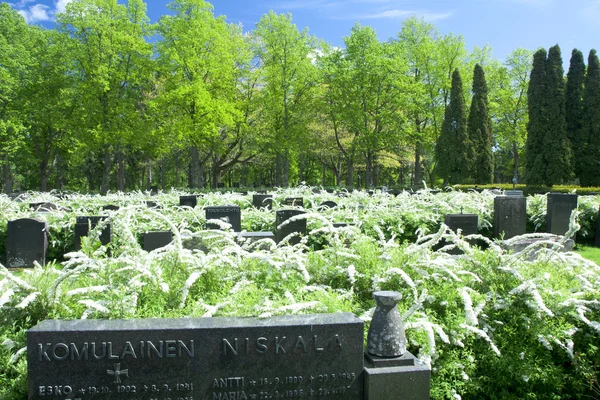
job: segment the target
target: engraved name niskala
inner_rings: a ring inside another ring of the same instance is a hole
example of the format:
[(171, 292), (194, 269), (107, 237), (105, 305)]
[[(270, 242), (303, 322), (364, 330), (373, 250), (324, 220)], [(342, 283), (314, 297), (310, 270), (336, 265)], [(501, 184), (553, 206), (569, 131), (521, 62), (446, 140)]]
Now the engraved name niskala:
[[(160, 359), (167, 358), (194, 358), (196, 354), (194, 340), (185, 341), (181, 340), (170, 340), (150, 341), (146, 340), (136, 342), (126, 341), (122, 346), (116, 346), (110, 341), (74, 343), (37, 343), (37, 361), (96, 360)], [(331, 338), (325, 339), (316, 335), (306, 338), (300, 335), (292, 337), (276, 336), (272, 338), (260, 337), (255, 339), (245, 338), (223, 338), (221, 350), (223, 355), (258, 354), (289, 354), (316, 352), (337, 351), (342, 351), (342, 343), (339, 335), (335, 334)]]
[(339, 335), (335, 334), (332, 338), (325, 340), (317, 335), (307, 338), (300, 335), (290, 338), (283, 336), (276, 336), (271, 339), (264, 337), (260, 337), (253, 340), (246, 338), (241, 339), (237, 338), (230, 340), (225, 337), (222, 341), (222, 350), (224, 355), (233, 354), (233, 355), (257, 353), (259, 354), (272, 353), (277, 354), (319, 352), (342, 350), (342, 344)]
[(38, 351), (38, 361), (90, 360), (98, 360), (107, 359), (111, 360), (142, 359), (178, 358), (185, 357), (195, 357), (194, 339), (186, 343), (181, 340), (162, 340), (157, 342), (147, 341), (132, 342), (128, 341), (122, 346), (116, 347), (111, 341), (95, 342), (84, 342), (80, 344), (72, 343), (38, 343), (37, 347)]

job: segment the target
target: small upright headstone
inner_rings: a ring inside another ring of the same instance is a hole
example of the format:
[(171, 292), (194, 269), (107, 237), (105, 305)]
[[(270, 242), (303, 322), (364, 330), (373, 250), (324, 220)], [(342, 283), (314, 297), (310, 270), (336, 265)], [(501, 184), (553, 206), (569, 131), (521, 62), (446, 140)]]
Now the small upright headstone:
[(31, 210), (40, 212), (44, 212), (61, 210), (61, 207), (53, 203), (49, 202), (42, 202), (38, 203), (30, 203), (29, 206)]
[(179, 197), (180, 201), (180, 206), (187, 206), (192, 208), (196, 207), (197, 203), (197, 196), (195, 195), (187, 195), (185, 196), (181, 196)]
[[(306, 219), (300, 219), (281, 226), (282, 224), (293, 217), (306, 213), (305, 211), (297, 210), (287, 210), (285, 209), (276, 211), (276, 231), (275, 235), (276, 243), (280, 243), (284, 238), (293, 233), (305, 234), (307, 229), (307, 224)], [(301, 239), (297, 235), (290, 238), (289, 243), (293, 245), (299, 243)]]
[(116, 211), (120, 209), (120, 207), (115, 205), (106, 205), (102, 207), (103, 212), (104, 211)]
[(319, 207), (319, 210), (325, 210), (331, 208), (336, 208), (338, 204), (332, 201), (326, 201), (322, 203), (321, 203)]
[(494, 198), (494, 237), (499, 238), (509, 239), (515, 236), (526, 234), (526, 223), (527, 219), (526, 210), (526, 197), (512, 195), (514, 196), (498, 196)]
[(173, 239), (173, 235), (171, 231), (157, 231), (155, 232), (145, 232), (143, 236), (143, 249), (148, 252), (152, 251), (159, 248), (167, 246)]
[(504, 193), (505, 196), (523, 196), (523, 191), (521, 190), (505, 190)]
[(156, 209), (160, 208), (160, 206), (157, 202), (153, 201), (146, 201), (146, 204), (147, 208), (156, 208)]
[(29, 268), (34, 267), (34, 261), (44, 266), (46, 257), (46, 252), (48, 245), (47, 235), (48, 231), (48, 224), (44, 221), (33, 219), (25, 218), (11, 221), (8, 221), (7, 232), (7, 264), (8, 268)]
[[(95, 228), (99, 223), (108, 218), (107, 216), (79, 216), (76, 218), (75, 231), (75, 249), (80, 251), (81, 247), (81, 237), (88, 236), (89, 230)], [(111, 226), (110, 221), (102, 231), (99, 238), (102, 245), (107, 245), (111, 240)]]
[(285, 199), (285, 205), (288, 206), (292, 206), (290, 207), (297, 206), (302, 207), (304, 206), (302, 197), (291, 197)]
[(252, 203), (255, 208), (260, 208), (264, 207), (270, 209), (272, 208), (273, 196), (269, 194), (266, 194), (260, 193), (258, 194), (254, 194), (253, 197), (253, 203)]
[[(241, 232), (241, 211), (239, 206), (211, 206), (203, 208), (205, 209), (206, 220), (221, 220), (231, 225), (231, 229), (235, 232)], [(207, 223), (207, 229), (220, 229), (219, 225), (212, 223)]]
[(156, 185), (154, 185), (150, 187), (150, 192), (152, 196), (158, 195), (158, 186)]
[(563, 235), (568, 231), (571, 214), (577, 207), (578, 198), (577, 194), (548, 193), (547, 198), (546, 231), (546, 232), (558, 235)]
[(478, 218), (477, 214), (446, 214), (445, 217), (445, 223), (449, 228), (455, 232), (460, 228), (464, 236), (473, 234), (477, 234)]

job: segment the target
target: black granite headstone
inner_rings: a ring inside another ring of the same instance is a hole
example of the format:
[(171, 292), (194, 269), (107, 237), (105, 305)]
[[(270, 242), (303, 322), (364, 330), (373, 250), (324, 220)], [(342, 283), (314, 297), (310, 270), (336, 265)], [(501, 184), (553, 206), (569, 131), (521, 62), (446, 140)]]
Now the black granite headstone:
[(319, 210), (325, 210), (331, 208), (336, 208), (338, 204), (332, 201), (326, 201), (322, 203), (321, 203), (319, 207)]
[(455, 232), (460, 228), (464, 236), (473, 234), (477, 234), (478, 218), (477, 214), (446, 214), (445, 217), (445, 223), (449, 228)]
[[(302, 235), (306, 233), (307, 227), (306, 219), (300, 219), (281, 226), (287, 220), (298, 215), (305, 214), (305, 211), (297, 210), (284, 210), (286, 209), (276, 211), (276, 230), (275, 235), (276, 243), (281, 242), (284, 238), (293, 233), (299, 233)], [(296, 244), (300, 242), (301, 238), (297, 235), (292, 237), (289, 241), (290, 244)]]
[(505, 196), (523, 196), (523, 191), (521, 190), (505, 190), (504, 193)]
[(291, 197), (285, 199), (285, 205), (288, 206), (292, 206), (290, 207), (297, 206), (302, 207), (304, 206), (303, 199), (302, 197)]
[(180, 206), (187, 206), (193, 208), (197, 205), (197, 196), (195, 195), (187, 195), (185, 196), (181, 196), (179, 197), (180, 203), (179, 201)]
[(43, 321), (27, 332), (28, 400), (67, 399), (119, 400), (124, 399), (217, 399), (221, 400), (244, 399), (309, 398), (363, 400), (363, 322), (351, 313), (310, 315), (288, 315), (265, 319), (243, 318), (194, 318), (171, 319)]
[(159, 248), (167, 246), (173, 239), (173, 235), (171, 231), (157, 231), (155, 232), (145, 232), (143, 236), (143, 249), (148, 252), (152, 251)]
[[(75, 246), (76, 250), (81, 250), (81, 237), (88, 236), (90, 228), (92, 229), (96, 227), (99, 223), (109, 217), (105, 216), (79, 216), (76, 218), (75, 231)], [(102, 245), (107, 245), (111, 240), (111, 226), (110, 221), (102, 231), (99, 238)]]
[(6, 244), (7, 268), (33, 268), (36, 261), (41, 265), (45, 265), (46, 253), (48, 245), (47, 235), (48, 231), (48, 224), (44, 221), (33, 219), (26, 218), (10, 221), (8, 221), (7, 228), (7, 240)]
[(147, 208), (152, 208), (157, 209), (161, 208), (159, 204), (157, 202), (153, 201), (146, 201), (146, 204)]
[(158, 195), (158, 190), (159, 190), (157, 185), (154, 185), (150, 187), (150, 191), (152, 196)]
[(120, 209), (120, 207), (115, 205), (106, 205), (102, 207), (103, 212), (104, 211), (116, 211)]
[(260, 208), (264, 207), (270, 209), (272, 208), (273, 196), (269, 194), (254, 194), (253, 197), (253, 206), (256, 208)]
[(526, 234), (526, 224), (527, 220), (526, 209), (526, 197), (522, 196), (510, 195), (512, 196), (498, 196), (494, 198), (494, 237), (499, 238), (509, 239), (515, 236)]
[(548, 193), (547, 198), (546, 230), (546, 232), (558, 235), (563, 235), (568, 231), (571, 212), (577, 208), (578, 198), (577, 194)]
[[(221, 220), (225, 222), (230, 224), (233, 231), (236, 232), (241, 232), (241, 211), (239, 206), (211, 206), (204, 208), (207, 221), (213, 219), (217, 220)], [(207, 229), (220, 229), (219, 225), (212, 223), (207, 223)]]

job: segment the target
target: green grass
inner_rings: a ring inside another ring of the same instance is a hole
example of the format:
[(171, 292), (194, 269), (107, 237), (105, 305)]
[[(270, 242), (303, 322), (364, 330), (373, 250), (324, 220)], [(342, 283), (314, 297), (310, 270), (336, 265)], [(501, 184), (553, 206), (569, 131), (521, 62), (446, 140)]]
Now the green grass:
[(591, 246), (587, 246), (583, 245), (585, 246), (578, 246), (575, 250), (576, 253), (578, 253), (585, 258), (594, 262), (599, 265), (600, 265), (600, 248), (595, 247)]

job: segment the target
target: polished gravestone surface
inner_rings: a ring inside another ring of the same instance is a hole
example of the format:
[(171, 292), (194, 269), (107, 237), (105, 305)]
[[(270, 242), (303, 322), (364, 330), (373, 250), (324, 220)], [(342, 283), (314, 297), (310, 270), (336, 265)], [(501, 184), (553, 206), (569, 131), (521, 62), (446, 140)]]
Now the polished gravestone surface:
[[(204, 208), (205, 212), (206, 220), (220, 220), (227, 223), (231, 225), (231, 229), (235, 232), (241, 232), (241, 211), (239, 206), (210, 206)], [(206, 229), (221, 229), (220, 226), (214, 223), (207, 222)]]
[(270, 194), (258, 193), (260, 194), (254, 194), (253, 197), (253, 202), (252, 200), (253, 207), (258, 208), (267, 207), (265, 208), (271, 209), (273, 200), (273, 196)]
[[(90, 228), (94, 229), (99, 223), (108, 218), (107, 216), (76, 216), (75, 233), (75, 250), (81, 250), (81, 237), (88, 236)], [(99, 238), (102, 245), (107, 245), (111, 240), (111, 225), (109, 222), (106, 227), (102, 231)]]
[(526, 234), (526, 223), (527, 219), (526, 210), (526, 197), (514, 195), (508, 196), (499, 196), (494, 198), (494, 237), (497, 238), (509, 239), (515, 236)]
[(48, 224), (44, 221), (33, 219), (25, 218), (11, 221), (8, 221), (7, 228), (6, 255), (8, 268), (30, 268), (34, 267), (34, 261), (44, 266), (46, 258), (46, 253), (48, 246), (47, 234), (48, 232)]
[(301, 197), (291, 197), (285, 199), (285, 203), (283, 203), (287, 206), (291, 206), (291, 207), (295, 206), (302, 207), (304, 206), (303, 198)]
[(478, 220), (478, 216), (475, 214), (446, 214), (444, 222), (452, 231), (457, 232), (460, 228), (463, 236), (467, 236), (465, 235), (477, 234)]
[(154, 250), (160, 248), (164, 247), (171, 243), (173, 239), (173, 235), (171, 231), (157, 231), (153, 232), (145, 232), (143, 236), (143, 249), (149, 252)]
[(319, 207), (319, 210), (325, 210), (329, 208), (336, 208), (338, 204), (332, 201), (326, 201), (322, 203), (321, 203)]
[(558, 235), (563, 235), (568, 231), (571, 212), (577, 208), (578, 198), (577, 194), (548, 193), (547, 198), (546, 228), (546, 232)]
[(194, 208), (197, 204), (197, 196), (195, 195), (188, 195), (184, 196), (180, 196), (179, 198), (180, 202), (180, 206), (186, 206)]
[[(297, 210), (284, 210), (286, 209), (276, 211), (276, 225), (275, 240), (277, 244), (289, 235), (296, 232), (302, 235), (306, 234), (307, 226), (306, 219), (301, 219), (287, 223), (282, 226), (282, 224), (293, 217), (306, 213), (305, 211)], [(299, 243), (301, 238), (297, 235), (290, 238), (289, 243), (293, 245)]]
[(120, 209), (120, 207), (116, 205), (112, 205), (110, 204), (102, 207), (102, 210), (105, 211), (116, 211)]
[(351, 313), (279, 316), (266, 319), (244, 318), (193, 318), (172, 319), (43, 321), (27, 332), (29, 400), (44, 399), (118, 400), (123, 399), (173, 399), (252, 399), (309, 398), (363, 400), (363, 353), (364, 333), (363, 322)]

